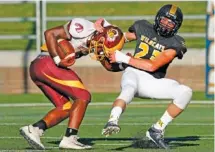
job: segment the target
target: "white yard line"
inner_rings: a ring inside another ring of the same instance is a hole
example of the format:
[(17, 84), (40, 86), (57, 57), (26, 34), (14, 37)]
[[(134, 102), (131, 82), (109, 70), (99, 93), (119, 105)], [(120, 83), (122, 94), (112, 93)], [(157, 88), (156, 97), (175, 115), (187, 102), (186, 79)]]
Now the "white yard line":
[[(1, 136), (0, 139), (23, 139), (23, 137), (21, 136), (12, 136), (8, 137), (4, 136)], [(52, 139), (59, 140), (63, 138), (61, 137), (40, 137), (43, 139)], [(201, 140), (212, 140), (215, 138), (211, 137), (200, 137), (203, 135), (199, 135)], [(117, 140), (118, 141), (126, 143), (130, 142), (134, 139), (133, 138), (129, 138), (129, 141), (123, 140), (119, 140), (121, 139)], [(95, 140), (98, 138), (93, 139), (95, 138), (89, 138), (89, 140), (97, 141)], [(167, 137), (164, 139), (171, 139), (175, 137), (173, 137)], [(196, 139), (196, 137), (191, 137), (188, 139)], [(95, 145), (102, 145), (100, 144), (104, 145), (102, 143), (99, 143)], [(112, 145), (112, 143), (108, 143), (110, 144), (106, 144), (108, 145)], [(82, 139), (86, 139), (88, 138), (84, 138)], [(102, 137), (100, 138), (105, 138), (103, 137)], [(109, 142), (107, 141), (106, 141), (104, 142)]]
[[(52, 104), (50, 103), (11, 103), (7, 104), (0, 104), (0, 107), (35, 107), (48, 106), (52, 106)], [(167, 104), (171, 102), (172, 101), (135, 101), (130, 103), (133, 105), (156, 105)], [(194, 104), (214, 104), (215, 102), (213, 101), (208, 101), (201, 100), (197, 101), (192, 101), (189, 103)], [(92, 106), (107, 105), (112, 105), (112, 102), (102, 102), (100, 103), (91, 103), (88, 105)]]
[[(178, 126), (214, 126), (215, 124), (213, 123), (172, 123), (169, 125)], [(121, 126), (141, 126), (150, 125), (153, 123), (120, 123)], [(25, 124), (23, 123), (0, 123), (0, 126), (19, 126), (26, 125), (26, 122)], [(86, 126), (104, 126), (104, 123), (84, 123), (81, 125)], [(65, 126), (68, 124), (57, 124), (61, 126)]]

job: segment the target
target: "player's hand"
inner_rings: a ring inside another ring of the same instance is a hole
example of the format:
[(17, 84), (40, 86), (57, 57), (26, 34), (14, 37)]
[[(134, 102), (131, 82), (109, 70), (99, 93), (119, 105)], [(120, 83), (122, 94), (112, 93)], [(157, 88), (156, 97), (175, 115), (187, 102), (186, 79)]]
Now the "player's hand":
[(94, 26), (97, 31), (101, 33), (102, 33), (104, 29), (103, 25), (104, 19), (103, 18), (99, 18), (99, 19), (95, 21)]
[(132, 55), (129, 51), (127, 54), (126, 52), (126, 55), (132, 57)]
[(110, 52), (109, 55), (108, 59), (110, 60), (110, 63), (115, 63), (116, 61), (115, 52)]
[(75, 55), (71, 56), (68, 55), (67, 57), (61, 60), (58, 66), (61, 67), (66, 68), (72, 66), (75, 62), (74, 56)]

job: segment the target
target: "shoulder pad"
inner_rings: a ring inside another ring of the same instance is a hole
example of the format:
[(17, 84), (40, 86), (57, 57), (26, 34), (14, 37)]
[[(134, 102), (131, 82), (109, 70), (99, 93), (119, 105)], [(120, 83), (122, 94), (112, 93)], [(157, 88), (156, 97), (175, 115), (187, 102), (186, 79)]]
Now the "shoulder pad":
[(88, 36), (94, 32), (95, 31), (94, 24), (91, 22), (85, 19), (79, 18), (74, 18), (71, 22), (69, 29), (69, 33), (73, 36), (71, 37), (78, 38), (84, 38)]

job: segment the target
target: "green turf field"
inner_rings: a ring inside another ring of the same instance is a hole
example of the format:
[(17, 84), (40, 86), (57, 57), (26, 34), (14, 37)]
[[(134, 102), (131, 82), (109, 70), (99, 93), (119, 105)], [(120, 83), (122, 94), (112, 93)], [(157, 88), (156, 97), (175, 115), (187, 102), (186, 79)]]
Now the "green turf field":
[[(151, 152), (160, 152), (165, 150), (156, 149), (144, 138), (145, 134), (145, 131), (150, 127), (152, 123), (156, 122), (165, 110), (166, 104), (142, 104), (140, 105), (130, 105), (127, 109), (126, 113), (123, 114), (120, 124), (122, 129), (120, 133), (111, 137), (106, 138), (101, 135), (101, 131), (108, 118), (111, 106), (105, 106), (97, 105), (89, 106), (81, 127), (79, 131), (79, 135), (84, 143), (87, 143), (93, 146), (93, 152), (115, 151), (138, 152), (142, 151)], [(204, 104), (191, 104), (185, 112), (169, 126), (165, 133), (165, 139), (169, 144), (173, 152), (204, 152), (202, 151), (212, 152), (214, 147), (213, 146), (214, 141), (213, 130), (213, 106)], [(0, 150), (31, 150), (27, 143), (19, 134), (19, 128), (24, 125), (30, 124), (40, 119), (51, 107), (46, 107), (40, 106), (38, 107), (0, 107), (0, 126), (1, 130), (0, 135)], [(42, 138), (42, 141), (47, 149), (47, 151), (58, 151), (58, 145), (61, 138), (64, 135), (67, 122), (67, 120), (60, 125), (48, 130)], [(138, 147), (132, 144), (135, 140), (135, 138), (139, 138), (142, 137), (142, 140), (138, 142)]]
[[(143, 151), (150, 152), (161, 152), (165, 150), (156, 149), (145, 137), (145, 131), (154, 123), (158, 120), (165, 110), (167, 103), (159, 102), (155, 104), (154, 100), (143, 100), (136, 98), (133, 103), (128, 106), (127, 111), (122, 116), (120, 123), (122, 129), (119, 134), (106, 138), (101, 135), (101, 131), (107, 120), (110, 113), (111, 103), (117, 95), (116, 93), (109, 94), (105, 93), (93, 93), (93, 103), (88, 108), (82, 125), (79, 131), (79, 136), (81, 137), (81, 141), (88, 144), (93, 145), (93, 150), (85, 150), (95, 152), (114, 151), (137, 152)], [(212, 152), (214, 148), (214, 133), (213, 131), (214, 125), (213, 121), (214, 117), (214, 106), (211, 101), (205, 101), (205, 104), (200, 103), (194, 104), (193, 102), (188, 106), (187, 110), (170, 124), (165, 133), (165, 138), (171, 148), (170, 152), (204, 152), (202, 151)], [(52, 107), (47, 100), (42, 94), (29, 94), (27, 95), (0, 95), (0, 151), (4, 150), (23, 151), (32, 150), (27, 143), (19, 134), (19, 128), (24, 125), (30, 124), (42, 118)], [(44, 136), (42, 137), (42, 141), (48, 151), (58, 151), (58, 145), (65, 132), (67, 121), (66, 120), (60, 124), (60, 125), (46, 131)], [(192, 100), (206, 100), (203, 93), (199, 92), (195, 92)], [(33, 106), (20, 104), (22, 103), (37, 103)], [(107, 102), (108, 105), (100, 105), (101, 102)]]
[[(167, 2), (109, 2), (97, 3), (93, 2), (89, 3), (48, 3), (47, 8), (47, 15), (51, 17), (56, 16), (83, 16), (81, 17), (90, 16), (127, 16), (155, 15), (157, 11), (161, 6), (165, 4), (170, 3), (174, 4), (180, 7), (183, 11), (185, 15), (197, 15), (206, 13), (206, 1), (190, 1), (178, 2), (171, 1)], [(30, 3), (25, 3), (21, 4), (8, 4), (6, 5), (0, 4), (1, 13), (0, 11), (0, 17), (33, 17), (35, 13), (34, 4)], [(19, 22), (12, 23), (0, 22), (0, 34), (4, 35), (17, 34), (21, 34), (25, 35), (34, 33), (33, 29), (35, 25), (31, 22), (26, 22), (25, 21), (18, 23)], [(201, 33), (205, 33), (205, 20), (185, 20), (180, 31), (181, 32), (188, 32), (192, 33), (194, 32)], [(24, 50), (29, 42), (28, 40), (0, 40), (0, 49), (19, 50)], [(186, 38), (187, 47), (196, 48), (205, 48), (205, 38)], [(109, 20), (110, 23), (115, 24), (122, 28), (125, 32), (128, 28), (134, 21), (130, 20), (128, 21), (122, 21), (118, 20), (114, 21)], [(48, 22), (48, 28), (63, 24), (66, 22)], [(135, 44), (131, 43), (125, 46), (125, 48), (134, 48)], [(32, 49), (35, 49), (35, 41), (32, 46)]]
[[(45, 103), (49, 102), (47, 98), (42, 94), (0, 94), (0, 104), (3, 103)], [(115, 99), (119, 94), (120, 93), (92, 93), (92, 102), (113, 102)], [(199, 100), (206, 101), (211, 101), (215, 99), (206, 98), (206, 96), (204, 92), (196, 91), (194, 92), (193, 93), (192, 100), (195, 101)], [(134, 98), (133, 102), (134, 101), (148, 101), (150, 100), (148, 99), (144, 99)], [(154, 99), (152, 100), (152, 99), (149, 101), (155, 101)], [(159, 100), (155, 100), (157, 101)]]

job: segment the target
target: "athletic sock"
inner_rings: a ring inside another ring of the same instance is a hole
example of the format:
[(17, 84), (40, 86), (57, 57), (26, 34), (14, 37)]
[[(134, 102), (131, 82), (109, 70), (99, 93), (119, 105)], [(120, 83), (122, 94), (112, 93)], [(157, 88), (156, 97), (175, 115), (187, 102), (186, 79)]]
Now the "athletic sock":
[(160, 117), (160, 121), (159, 119), (155, 125), (154, 123), (154, 128), (158, 129), (163, 131), (166, 127), (173, 119), (166, 110), (165, 112), (161, 118)]
[(119, 118), (122, 112), (122, 108), (118, 106), (114, 107), (113, 108), (111, 111), (111, 114), (109, 119), (108, 122), (113, 121), (117, 123), (118, 123)]
[(68, 137), (72, 135), (77, 135), (78, 131), (77, 129), (69, 128), (67, 128), (65, 136)]
[(33, 127), (37, 127), (42, 130), (45, 131), (47, 128), (46, 122), (43, 120), (41, 120), (37, 122), (32, 125)]

